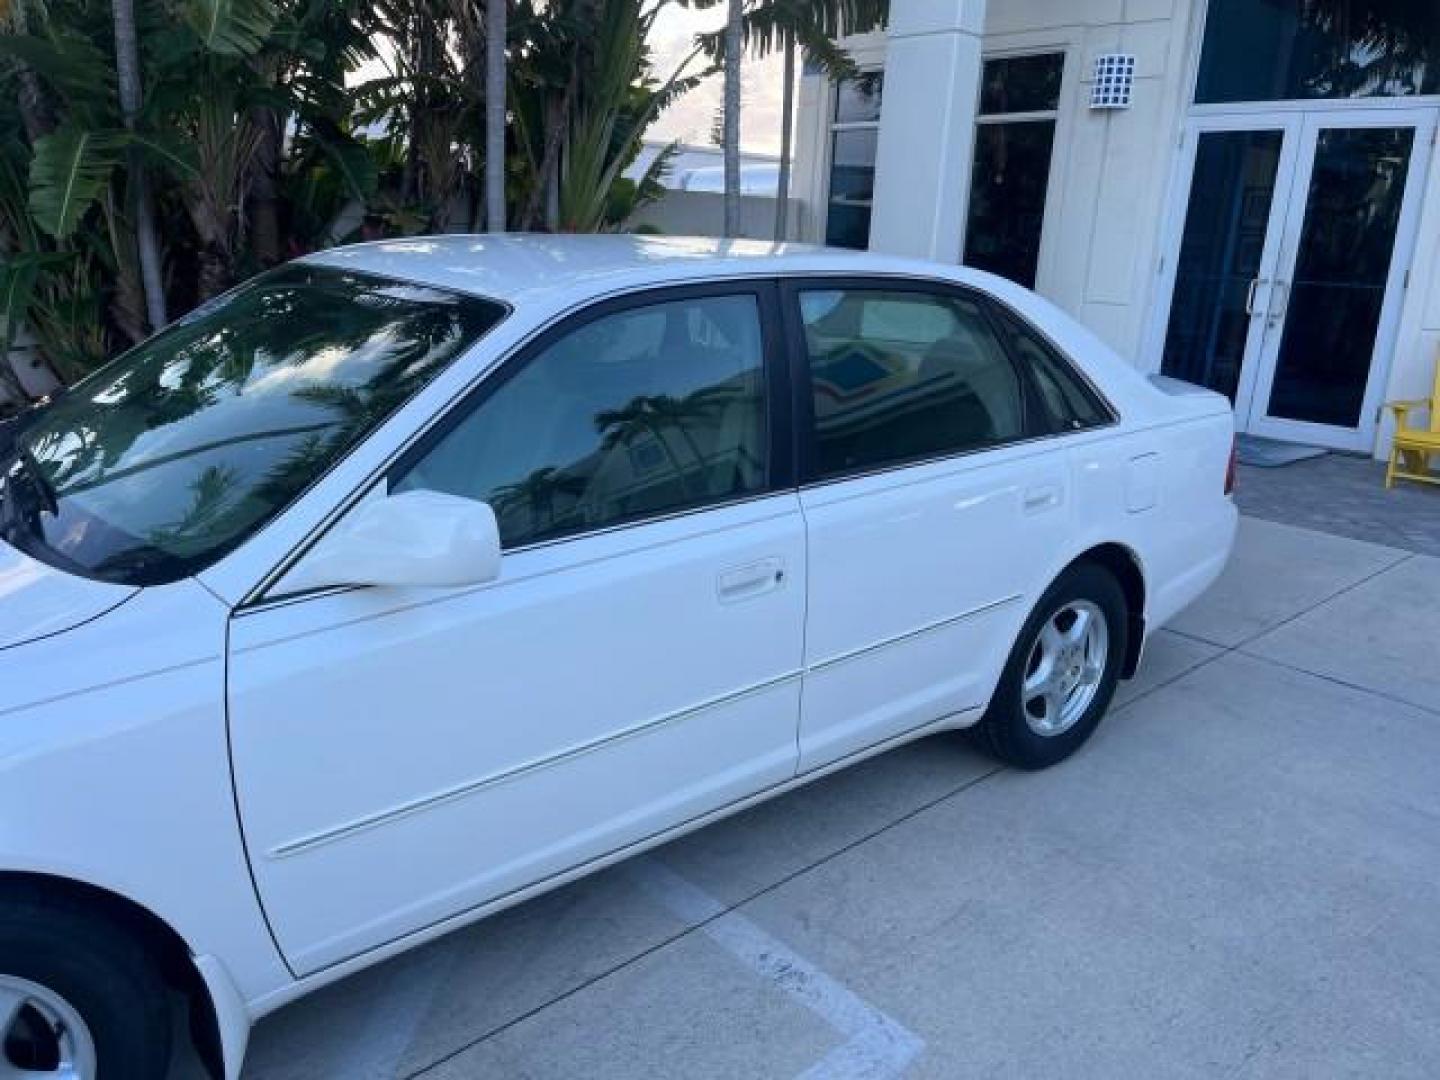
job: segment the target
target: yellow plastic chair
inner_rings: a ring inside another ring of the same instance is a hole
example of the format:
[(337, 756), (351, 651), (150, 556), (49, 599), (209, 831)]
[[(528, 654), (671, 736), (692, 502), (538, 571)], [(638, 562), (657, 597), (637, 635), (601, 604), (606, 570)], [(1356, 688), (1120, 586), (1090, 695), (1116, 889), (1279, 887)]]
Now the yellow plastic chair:
[[(1386, 403), (1396, 416), (1396, 429), (1386, 476), (1386, 488), (1391, 488), (1397, 478), (1440, 485), (1440, 475), (1430, 470), (1432, 454), (1440, 460), (1440, 358), (1437, 358), (1435, 377), (1430, 398)], [(1412, 414), (1428, 413), (1428, 426), (1422, 427), (1412, 421)]]

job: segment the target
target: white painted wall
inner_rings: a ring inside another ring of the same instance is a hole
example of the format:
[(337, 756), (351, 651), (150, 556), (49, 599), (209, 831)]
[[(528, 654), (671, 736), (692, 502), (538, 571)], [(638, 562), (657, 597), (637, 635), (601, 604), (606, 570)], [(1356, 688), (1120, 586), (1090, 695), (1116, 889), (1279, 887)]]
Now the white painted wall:
[[(642, 208), (625, 223), (625, 231), (651, 231), (669, 235), (719, 236), (723, 233), (723, 193), (707, 191), (671, 190), (657, 201)], [(741, 201), (741, 238), (773, 241), (777, 201), (773, 195), (743, 195)], [(796, 219), (804, 213), (804, 207), (792, 199), (790, 224), (791, 240), (796, 237), (800, 226)]]
[(986, 0), (892, 0), (887, 38), (883, 97), (878, 142), (870, 249), (887, 253), (954, 262), (963, 250), (963, 237), (975, 132), (976, 87), (980, 84), (982, 41)]

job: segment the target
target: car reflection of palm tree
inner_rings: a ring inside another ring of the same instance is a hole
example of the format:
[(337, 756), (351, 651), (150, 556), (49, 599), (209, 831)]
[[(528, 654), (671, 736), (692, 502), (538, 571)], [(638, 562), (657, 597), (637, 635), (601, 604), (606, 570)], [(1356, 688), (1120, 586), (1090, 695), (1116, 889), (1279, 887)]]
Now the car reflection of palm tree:
[(223, 466), (210, 466), (190, 483), (191, 501), (182, 515), (175, 523), (151, 531), (148, 541), (153, 547), (172, 553), (190, 543), (198, 536), (213, 533), (215, 526), (223, 520), (232, 493), (240, 477), (236, 470)]
[(490, 502), (498, 517), (503, 520), (513, 511), (524, 508), (529, 513), (531, 532), (543, 533), (555, 527), (557, 520), (555, 501), (557, 494), (578, 498), (588, 486), (583, 478), (565, 474), (555, 467), (547, 466), (534, 471), (518, 482), (496, 488)]
[[(347, 421), (363, 424), (385, 415), (433, 374), (440, 361), (448, 361), (462, 329), (456, 312), (443, 306), (422, 309), (387, 296), (366, 294), (357, 310), (371, 309), (371, 317), (317, 319), (306, 316), (312, 306), (304, 293), (287, 287), (265, 289), (252, 298), (250, 311), (227, 308), (225, 325), (181, 324), (148, 344), (106, 384), (88, 388), (91, 395), (130, 402), (129, 406), (102, 413), (103, 427), (54, 431), (39, 438), (34, 448), (62, 495), (176, 459), (177, 455), (141, 462), (121, 471), (114, 471), (141, 436), (213, 407), (222, 396), (243, 396), (255, 372), (300, 367), (325, 350), (349, 353), (384, 342), (384, 334), (396, 324), (373, 317), (376, 309), (404, 319), (403, 345), (384, 358), (381, 370), (364, 389), (369, 399), (341, 402), (342, 387), (303, 388), (295, 397), (340, 410)], [(315, 429), (316, 425), (298, 425), (253, 434), (256, 440)], [(210, 452), (229, 443), (223, 439), (192, 448), (191, 453)], [(341, 296), (334, 310), (348, 315), (347, 297)], [(324, 390), (338, 391), (327, 399)]]
[[(696, 481), (702, 483), (707, 457), (696, 442), (692, 433), (697, 423), (709, 423), (742, 393), (738, 387), (713, 386), (703, 388), (681, 398), (666, 394), (637, 396), (621, 408), (599, 412), (595, 418), (596, 427), (603, 435), (602, 448), (608, 451), (618, 446), (631, 446), (647, 434), (657, 442), (674, 472), (689, 488)], [(687, 473), (674, 452), (666, 433), (673, 430), (678, 433), (694, 461), (694, 467)]]

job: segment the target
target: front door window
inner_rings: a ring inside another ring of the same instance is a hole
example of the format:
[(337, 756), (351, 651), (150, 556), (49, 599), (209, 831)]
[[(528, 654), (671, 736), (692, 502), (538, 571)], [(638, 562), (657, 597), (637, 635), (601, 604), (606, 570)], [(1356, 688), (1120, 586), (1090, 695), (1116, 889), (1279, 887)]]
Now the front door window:
[(547, 346), (458, 423), (394, 485), (395, 490), (430, 489), (488, 502), (496, 512), (503, 544), (511, 548), (757, 493), (768, 482), (761, 324), (756, 296), (741, 294), (683, 299), (624, 310), (587, 323)]

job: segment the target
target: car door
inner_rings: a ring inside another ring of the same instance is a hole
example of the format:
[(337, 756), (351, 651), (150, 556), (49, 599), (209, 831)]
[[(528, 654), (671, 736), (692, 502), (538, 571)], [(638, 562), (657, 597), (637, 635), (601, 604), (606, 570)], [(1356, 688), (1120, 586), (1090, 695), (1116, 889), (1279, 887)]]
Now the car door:
[(233, 618), (228, 703), (238, 803), (257, 887), (279, 944), (296, 972), (311, 972), (483, 903), (504, 898), (794, 776), (806, 571), (803, 526), (790, 474), (785, 374), (770, 356), (776, 302), (772, 285), (657, 291), (601, 305), (569, 319), (506, 365), (398, 461), (385, 480), (391, 492), (426, 488), (488, 501), (497, 514), (504, 551), (499, 579), (487, 586), (453, 589), (350, 589), (272, 599)]
[(788, 284), (785, 293), (801, 432), (802, 505), (808, 528), (809, 576), (800, 769), (806, 772), (985, 703), (1028, 608), (1068, 514), (1069, 484), (1065, 459), (1055, 446), (1037, 394), (1001, 341), (984, 299), (955, 285), (898, 279), (816, 279)]

